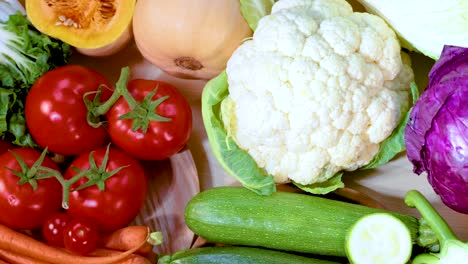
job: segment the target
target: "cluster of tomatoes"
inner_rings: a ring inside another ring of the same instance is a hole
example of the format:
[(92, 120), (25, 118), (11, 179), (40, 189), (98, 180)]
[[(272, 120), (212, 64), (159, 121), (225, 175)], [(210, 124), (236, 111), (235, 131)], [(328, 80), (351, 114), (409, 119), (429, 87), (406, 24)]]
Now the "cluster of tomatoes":
[[(136, 79), (117, 83), (123, 93), (116, 95), (118, 88), (113, 88), (103, 75), (92, 69), (78, 65), (67, 65), (52, 70), (40, 77), (31, 88), (25, 101), (25, 114), (28, 131), (39, 148), (15, 147), (5, 140), (0, 143), (0, 223), (17, 230), (42, 230), (42, 237), (51, 244), (65, 247), (82, 255), (95, 247), (99, 233), (111, 232), (128, 225), (134, 220), (143, 206), (147, 190), (147, 180), (141, 160), (163, 160), (181, 150), (186, 144), (190, 136), (192, 125), (192, 114), (188, 101), (170, 84), (154, 80)], [(58, 164), (47, 153), (55, 153), (68, 158), (66, 164)]]

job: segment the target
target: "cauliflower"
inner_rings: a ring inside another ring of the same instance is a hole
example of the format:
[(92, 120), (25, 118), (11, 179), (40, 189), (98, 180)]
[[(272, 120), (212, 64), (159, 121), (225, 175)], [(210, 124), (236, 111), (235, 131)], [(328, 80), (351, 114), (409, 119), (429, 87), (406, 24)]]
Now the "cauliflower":
[(280, 0), (273, 5), (271, 14), (261, 19), (252, 39), (245, 41), (234, 53), (228, 62), (226, 70), (229, 87), (229, 95), (222, 103), (222, 120), (228, 135), (255, 160), (258, 166), (274, 177), (276, 183), (294, 182), (304, 185), (324, 182), (343, 170), (352, 171), (369, 163), (379, 151), (380, 144), (388, 138), (410, 106), (410, 84), (415, 79), (408, 60), (402, 59), (401, 48), (396, 35), (382, 19), (372, 14), (353, 12), (352, 7), (344, 0)]

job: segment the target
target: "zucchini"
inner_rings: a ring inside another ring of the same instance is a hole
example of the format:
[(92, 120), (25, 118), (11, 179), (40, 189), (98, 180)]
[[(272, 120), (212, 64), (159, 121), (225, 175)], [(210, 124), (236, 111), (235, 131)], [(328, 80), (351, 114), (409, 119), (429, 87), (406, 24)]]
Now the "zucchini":
[(368, 214), (357, 221), (350, 230), (346, 238), (346, 250), (349, 262), (352, 264), (366, 263), (381, 264), (389, 263), (400, 264), (408, 263), (412, 253), (412, 245), (410, 232), (404, 223), (392, 215), (385, 213)]
[(225, 246), (223, 247), (206, 247), (183, 250), (171, 255), (167, 255), (162, 257), (158, 260), (158, 264), (217, 264), (221, 263), (230, 264), (297, 264), (339, 264), (336, 262), (322, 260), (300, 256), (284, 252), (257, 248), (245, 247)]
[(403, 222), (410, 230), (412, 242), (416, 242), (419, 226), (418, 219), (412, 216), (368, 207), (306, 194), (283, 192), (276, 192), (268, 196), (259, 195), (243, 187), (216, 187), (204, 191), (193, 197), (188, 203), (185, 210), (185, 222), (193, 232), (211, 242), (220, 243), (228, 245), (238, 245), (260, 247), (281, 250), (332, 256), (346, 257), (345, 242), (346, 235), (355, 222), (365, 215), (381, 212), (391, 213)]

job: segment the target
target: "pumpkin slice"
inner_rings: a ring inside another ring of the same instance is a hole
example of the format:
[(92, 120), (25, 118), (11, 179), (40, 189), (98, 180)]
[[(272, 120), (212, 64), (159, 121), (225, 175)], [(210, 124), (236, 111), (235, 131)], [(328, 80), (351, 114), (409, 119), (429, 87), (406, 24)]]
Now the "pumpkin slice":
[(135, 0), (26, 0), (26, 13), (32, 24), (41, 32), (78, 48), (88, 49), (101, 48), (114, 42), (126, 32), (131, 23), (135, 6)]

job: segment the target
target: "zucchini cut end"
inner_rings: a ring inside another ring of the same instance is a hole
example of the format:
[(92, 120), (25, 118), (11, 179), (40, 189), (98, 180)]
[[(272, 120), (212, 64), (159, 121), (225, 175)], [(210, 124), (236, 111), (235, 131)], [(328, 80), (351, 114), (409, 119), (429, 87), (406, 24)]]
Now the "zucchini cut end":
[(411, 256), (412, 248), (412, 241), (410, 232), (407, 226), (399, 219), (388, 213), (374, 213), (362, 217), (352, 226), (347, 235), (345, 241), (345, 248), (347, 256), (351, 264), (382, 264), (387, 263), (402, 264), (407, 263)]

